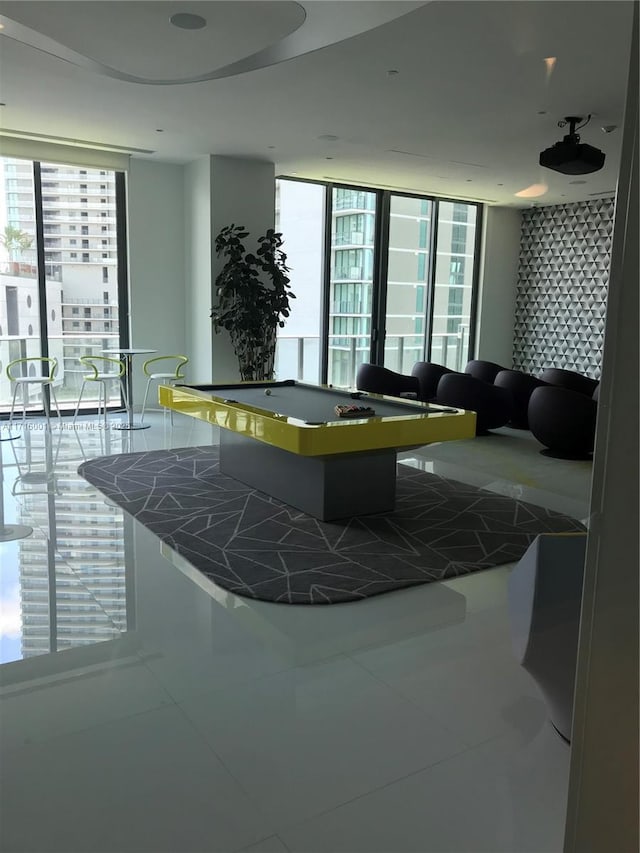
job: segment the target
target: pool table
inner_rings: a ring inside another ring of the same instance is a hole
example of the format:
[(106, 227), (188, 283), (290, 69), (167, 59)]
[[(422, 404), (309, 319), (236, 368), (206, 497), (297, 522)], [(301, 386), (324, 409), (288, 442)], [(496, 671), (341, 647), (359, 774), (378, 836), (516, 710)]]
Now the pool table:
[[(475, 412), (372, 394), (286, 380), (282, 381), (227, 384), (159, 386), (160, 405), (220, 427), (220, 471), (323, 521), (389, 511), (395, 507), (396, 465), (398, 451), (434, 442), (475, 437)], [(365, 406), (375, 410), (372, 417), (340, 418), (334, 410), (339, 405)]]

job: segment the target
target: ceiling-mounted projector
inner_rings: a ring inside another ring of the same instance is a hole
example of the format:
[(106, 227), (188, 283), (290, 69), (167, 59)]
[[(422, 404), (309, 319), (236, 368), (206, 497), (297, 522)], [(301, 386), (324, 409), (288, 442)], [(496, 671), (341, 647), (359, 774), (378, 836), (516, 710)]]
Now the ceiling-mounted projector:
[[(593, 146), (580, 142), (580, 137), (576, 130), (576, 126), (582, 121), (582, 117), (568, 116), (564, 122), (559, 122), (559, 127), (569, 123), (570, 132), (551, 147), (541, 152), (539, 158), (540, 165), (567, 175), (579, 175), (591, 173), (599, 170), (603, 167), (605, 160), (605, 154)], [(585, 125), (591, 117), (589, 116)]]

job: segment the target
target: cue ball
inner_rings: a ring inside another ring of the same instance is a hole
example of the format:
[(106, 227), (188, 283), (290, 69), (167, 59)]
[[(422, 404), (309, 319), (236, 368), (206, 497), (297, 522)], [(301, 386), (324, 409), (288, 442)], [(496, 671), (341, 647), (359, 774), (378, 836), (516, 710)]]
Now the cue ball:
[(264, 393), (266, 396), (270, 396), (272, 392), (271, 391), (270, 389), (265, 389)]

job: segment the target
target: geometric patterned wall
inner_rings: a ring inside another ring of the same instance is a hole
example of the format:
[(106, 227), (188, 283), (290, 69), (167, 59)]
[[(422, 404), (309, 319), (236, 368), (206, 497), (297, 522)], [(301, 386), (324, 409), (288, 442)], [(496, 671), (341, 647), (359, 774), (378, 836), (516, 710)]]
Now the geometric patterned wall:
[(534, 208), (523, 211), (514, 331), (514, 369), (537, 374), (546, 367), (558, 367), (577, 371), (596, 379), (600, 379), (613, 222), (614, 198), (609, 197), (578, 203)]

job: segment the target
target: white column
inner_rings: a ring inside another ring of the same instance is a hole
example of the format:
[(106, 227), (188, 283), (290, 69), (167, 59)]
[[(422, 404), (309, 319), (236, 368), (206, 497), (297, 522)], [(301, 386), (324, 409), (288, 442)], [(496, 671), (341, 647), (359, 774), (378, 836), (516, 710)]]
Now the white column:
[[(188, 353), (185, 341), (185, 264), (183, 167), (179, 165), (153, 162), (134, 158), (131, 162), (127, 180), (128, 236), (131, 346), (157, 349), (159, 354)], [(142, 370), (143, 355), (134, 358), (134, 400), (140, 405), (144, 389)]]
[[(215, 299), (215, 278), (223, 263), (215, 257), (215, 237), (222, 228), (233, 223), (244, 226), (251, 234), (246, 241), (247, 247), (256, 248), (256, 238), (263, 235), (268, 228), (273, 228), (275, 221), (275, 172), (273, 163), (263, 161), (217, 156), (211, 156), (211, 216), (212, 278), (213, 299)], [(237, 360), (227, 333), (213, 334), (212, 343), (212, 364), (211, 377), (214, 382), (237, 381), (240, 377)], [(209, 319), (209, 329), (213, 332)]]
[(211, 238), (211, 158), (206, 156), (185, 166), (184, 193), (185, 297), (186, 348), (185, 353), (191, 360), (189, 367), (189, 381), (196, 383), (211, 382), (212, 345), (209, 315), (212, 302), (212, 268), (213, 250)]
[(501, 364), (506, 368), (512, 368), (513, 337), (521, 226), (521, 210), (495, 206), (484, 209), (479, 290), (476, 314), (477, 319), (475, 347), (475, 357)]
[(218, 156), (206, 156), (185, 166), (185, 228), (187, 304), (186, 313), (186, 328), (187, 346), (193, 365), (188, 377), (195, 383), (235, 381), (239, 379), (237, 360), (227, 333), (214, 334), (210, 317), (211, 309), (215, 301), (215, 279), (222, 266), (215, 253), (215, 237), (224, 226), (232, 224), (243, 225), (251, 234), (246, 243), (253, 248), (255, 239), (275, 225), (275, 172), (273, 163), (248, 159)]

